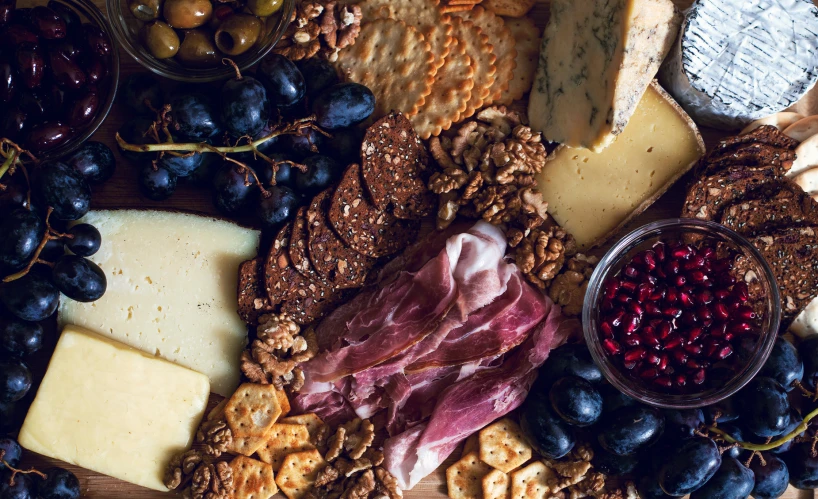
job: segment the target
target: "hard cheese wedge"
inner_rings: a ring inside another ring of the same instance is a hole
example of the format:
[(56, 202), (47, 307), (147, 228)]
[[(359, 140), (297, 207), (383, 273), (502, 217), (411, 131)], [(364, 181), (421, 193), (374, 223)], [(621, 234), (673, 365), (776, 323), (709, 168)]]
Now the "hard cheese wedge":
[(538, 179), (538, 183), (550, 213), (556, 221), (575, 237), (579, 246), (584, 249), (601, 243), (634, 216), (647, 208), (700, 158), (704, 151), (704, 144), (695, 125), (679, 106), (654, 82), (645, 93), (625, 130), (610, 147), (599, 153), (561, 146), (551, 154)]
[(104, 270), (108, 281), (108, 289), (100, 300), (88, 304), (63, 299), (59, 313), (61, 324), (73, 323), (93, 330), (134, 347), (203, 373), (209, 377), (214, 392), (228, 397), (238, 385), (240, 372), (238, 363), (241, 352), (246, 344), (246, 327), (237, 314), (237, 269), (242, 261), (253, 258), (257, 252), (259, 233), (222, 220), (174, 212), (129, 210), (93, 211), (81, 220), (98, 228), (103, 236), (101, 250), (90, 258)]
[(174, 454), (188, 448), (206, 407), (210, 390), (206, 376), (138, 351), (127, 346), (71, 325), (63, 330), (44, 378), (19, 435), (20, 445), (29, 450), (152, 489), (166, 491), (163, 481), (164, 470)]
[(529, 101), (529, 116), (532, 128), (542, 132), (546, 139), (573, 147), (581, 147), (598, 151), (609, 145), (617, 134), (621, 133), (676, 37), (681, 19), (671, 0), (552, 0), (551, 15), (543, 36), (538, 67)]

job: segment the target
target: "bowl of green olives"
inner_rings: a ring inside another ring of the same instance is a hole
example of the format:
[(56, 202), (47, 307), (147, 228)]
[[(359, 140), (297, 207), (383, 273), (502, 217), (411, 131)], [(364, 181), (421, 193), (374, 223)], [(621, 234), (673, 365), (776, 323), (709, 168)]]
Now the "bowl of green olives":
[(106, 0), (107, 10), (111, 20), (113, 33), (120, 45), (144, 67), (162, 76), (179, 81), (201, 82), (225, 79), (235, 74), (234, 67), (223, 63), (223, 58), (229, 58), (242, 70), (255, 64), (271, 50), (282, 36), (292, 17), (296, 0), (241, 0), (226, 2), (219, 0)]

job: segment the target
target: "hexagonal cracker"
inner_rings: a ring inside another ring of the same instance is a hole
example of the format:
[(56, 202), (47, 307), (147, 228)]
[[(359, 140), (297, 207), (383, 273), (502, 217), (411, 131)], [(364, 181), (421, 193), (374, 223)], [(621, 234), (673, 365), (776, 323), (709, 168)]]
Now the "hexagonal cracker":
[(511, 473), (511, 499), (547, 499), (550, 489), (547, 483), (550, 479), (555, 478), (555, 473), (543, 463), (540, 461), (536, 461), (525, 467)]
[(264, 444), (271, 429), (281, 414), (281, 409), (274, 385), (263, 385), (251, 383), (246, 383), (241, 385), (231, 397), (225, 408), (225, 418), (233, 436), (233, 443), (229, 450), (249, 457)]
[(482, 478), (492, 470), (490, 466), (482, 462), (476, 452), (472, 452), (453, 464), (446, 470), (446, 474), (448, 493), (449, 498), (454, 499), (482, 499)]
[(270, 465), (257, 460), (242, 456), (238, 456), (231, 461), (230, 466), (233, 472), (233, 482), (235, 491), (232, 497), (235, 499), (271, 499), (278, 491), (274, 471)]
[(503, 418), (491, 424), (479, 432), (480, 459), (487, 464), (498, 470), (508, 473), (521, 466), (532, 458), (532, 448), (527, 442), (516, 422), (508, 418)]
[(510, 479), (509, 475), (499, 470), (494, 469), (482, 478), (482, 490), (484, 499), (507, 499), (510, 492)]
[(281, 491), (290, 499), (301, 499), (310, 491), (319, 471), (324, 468), (327, 464), (321, 455), (317, 450), (310, 450), (287, 455), (284, 460), (276, 478), (276, 482)]
[(313, 413), (308, 413), (282, 418), (278, 423), (285, 424), (305, 425), (309, 434), (312, 438), (325, 424), (320, 417)]
[(289, 454), (314, 449), (310, 441), (310, 435), (306, 426), (295, 424), (284, 424), (276, 423), (272, 428), (265, 443), (256, 451), (259, 458), (264, 462), (272, 465), (274, 471), (278, 471), (285, 457)]

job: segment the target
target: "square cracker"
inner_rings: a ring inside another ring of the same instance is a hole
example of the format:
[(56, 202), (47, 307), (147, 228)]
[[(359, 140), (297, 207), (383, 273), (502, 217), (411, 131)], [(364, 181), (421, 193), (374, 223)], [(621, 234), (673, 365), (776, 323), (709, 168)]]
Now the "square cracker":
[(279, 404), (281, 411), (280, 417), (286, 416), (290, 412), (291, 408), (289, 400), (287, 394), (283, 389), (279, 390), (277, 388), (276, 394)]
[(491, 44), (496, 60), (497, 75), (491, 90), (491, 102), (500, 98), (503, 92), (507, 90), (512, 79), (516, 65), (516, 55), (515, 40), (510, 30), (505, 24), (504, 19), (479, 5), (470, 11), (454, 14), (472, 22), (476, 26), (487, 36)]
[(501, 16), (516, 17), (521, 17), (526, 16), (538, 0), (484, 0), (482, 5), (486, 8)]
[(290, 499), (302, 499), (312, 487), (319, 471), (324, 468), (327, 464), (321, 455), (317, 450), (309, 450), (290, 454), (286, 456), (276, 477), (276, 482), (281, 491)]
[(496, 64), (496, 57), (489, 39), (482, 31), (470, 21), (458, 16), (451, 16), (451, 23), (453, 27), (453, 35), (465, 48), (467, 54), (472, 58), (472, 62), (475, 68), (474, 75), (474, 84), (466, 110), (458, 117), (457, 121), (461, 121), (469, 118), (485, 105), (492, 94), (492, 90), (496, 77), (497, 69)]
[(283, 424), (298, 425), (302, 425), (306, 427), (310, 437), (313, 437), (325, 424), (320, 417), (313, 413), (304, 414), (286, 417), (279, 420), (279, 423)]
[(315, 449), (310, 440), (310, 436), (306, 426), (297, 424), (274, 424), (265, 443), (255, 452), (262, 461), (271, 465), (274, 471), (278, 471), (285, 457), (290, 453), (305, 451)]
[(522, 465), (532, 458), (532, 449), (525, 439), (519, 426), (512, 420), (508, 418), (503, 418), (488, 426), (479, 432), (479, 454), (481, 460), (494, 468), (508, 473)]
[(486, 475), (485, 475), (482, 481), (482, 489), (484, 499), (507, 499), (510, 492), (510, 479), (509, 475), (499, 470), (494, 469)]
[(511, 473), (511, 499), (546, 499), (550, 490), (547, 482), (555, 476), (553, 471), (540, 461), (535, 461), (526, 467)]
[(355, 44), (339, 51), (337, 64), (350, 81), (362, 84), (370, 88), (376, 98), (375, 118), (380, 118), (393, 110), (400, 111), (408, 117), (418, 114), (431, 90), (436, 72), (435, 59), (430, 45), (418, 30), (402, 21), (390, 19), (376, 19), (362, 25), (360, 33)]
[(274, 386), (246, 383), (241, 385), (231, 397), (225, 407), (225, 418), (233, 435), (233, 443), (229, 450), (249, 457), (264, 444), (269, 432), (281, 414), (281, 410)]
[(482, 462), (476, 452), (472, 452), (450, 466), (446, 471), (446, 475), (449, 499), (482, 499), (482, 479), (490, 472), (492, 468), (486, 464)]
[(270, 465), (257, 460), (242, 456), (238, 456), (232, 460), (230, 464), (233, 474), (233, 482), (235, 490), (233, 495), (233, 499), (270, 499), (278, 492), (278, 488), (275, 479), (274, 471)]
[(443, 130), (448, 130), (451, 126), (467, 108), (474, 82), (475, 67), (470, 56), (466, 54), (465, 44), (455, 41), (452, 46), (443, 66), (437, 71), (431, 93), (426, 99), (422, 110), (416, 115), (410, 119), (418, 135), (423, 139), (427, 139), (432, 136), (438, 136)]
[(499, 104), (508, 105), (517, 100), (522, 99), (524, 95), (530, 91), (532, 86), (539, 59), (540, 32), (531, 19), (527, 18), (511, 18), (504, 21), (515, 39), (516, 59), (516, 66), (508, 88), (499, 99)]

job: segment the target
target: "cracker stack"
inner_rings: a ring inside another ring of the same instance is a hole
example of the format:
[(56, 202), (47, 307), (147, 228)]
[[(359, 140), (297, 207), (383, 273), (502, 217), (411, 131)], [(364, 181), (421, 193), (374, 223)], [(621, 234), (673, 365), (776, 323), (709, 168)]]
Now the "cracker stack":
[[(497, 11), (478, 5), (481, 0), (448, 0), (444, 6), (437, 0), (363, 0), (360, 4), (364, 21), (357, 43), (339, 52), (337, 64), (349, 79), (368, 86), (377, 97), (376, 118), (395, 110), (401, 111), (412, 123), (419, 136), (424, 139), (440, 134), (456, 123), (471, 117), (481, 108), (493, 104), (508, 104), (521, 98), (530, 90), (539, 52), (540, 32), (531, 20), (524, 17), (533, 5), (531, 0), (493, 0), (485, 3)], [(498, 14), (516, 16), (505, 19)]]

